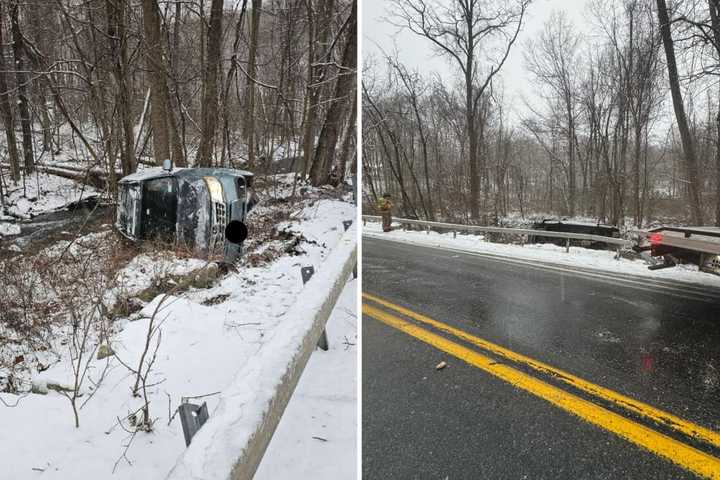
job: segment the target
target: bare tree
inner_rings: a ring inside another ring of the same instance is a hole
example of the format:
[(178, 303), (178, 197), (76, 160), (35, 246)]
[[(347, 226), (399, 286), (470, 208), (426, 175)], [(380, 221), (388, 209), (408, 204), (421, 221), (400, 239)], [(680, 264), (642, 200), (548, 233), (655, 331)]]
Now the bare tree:
[(5, 18), (4, 11), (4, 3), (0, 1), (0, 110), (2, 114), (10, 163), (11, 178), (15, 181), (19, 180), (20, 176), (19, 159), (18, 155), (13, 114), (10, 102), (10, 96), (6, 76), (7, 68), (5, 64), (5, 57), (3, 35), (3, 23), (1, 19)]
[(701, 204), (701, 187), (698, 176), (697, 161), (694, 142), (689, 127), (681, 92), (669, 17), (665, 0), (657, 0), (657, 14), (665, 53), (668, 76), (674, 110), (681, 138), (684, 156), (684, 164), (687, 175), (688, 199), (692, 222), (698, 225), (703, 225), (703, 216)]
[(313, 184), (318, 185), (329, 183), (331, 169), (335, 155), (335, 150), (342, 126), (351, 108), (355, 93), (356, 80), (357, 2), (353, 0), (350, 9), (345, 36), (345, 43), (342, 60), (335, 87), (333, 101), (328, 110), (319, 138), (318, 143), (310, 173)]
[[(469, 144), (468, 155), (470, 187), (469, 205), (472, 218), (479, 219), (480, 189), (480, 171), (484, 169), (478, 163), (478, 145), (479, 127), (477, 120), (481, 98), (505, 62), (522, 26), (524, 15), (531, 0), (519, 0), (513, 3), (505, 2), (492, 5), (476, 0), (455, 0), (447, 7), (424, 0), (394, 0), (395, 11), (394, 15), (400, 25), (427, 39), (443, 54), (449, 57), (463, 74), (465, 90), (465, 108), (466, 130)], [(493, 55), (490, 46), (495, 42), (500, 42), (499, 55)]]
[(203, 89), (203, 97), (201, 105), (202, 127), (201, 138), (196, 161), (198, 166), (211, 166), (217, 122), (218, 96), (218, 71), (221, 61), (222, 34), (223, 0), (213, 0), (211, 7), (210, 26), (208, 32), (208, 44)]
[(574, 31), (565, 14), (553, 12), (542, 33), (539, 42), (529, 43), (525, 56), (525, 60), (529, 69), (541, 83), (547, 86), (552, 92), (550, 101), (551, 105), (561, 107), (566, 139), (567, 158), (565, 164), (567, 184), (567, 214), (571, 216), (575, 215), (576, 199), (576, 135), (577, 111), (576, 106), (579, 75), (576, 69), (578, 44), (582, 38)]
[[(153, 151), (156, 163), (161, 164), (166, 159), (172, 159), (179, 165), (184, 165), (184, 161), (175, 130), (173, 113), (170, 107), (169, 93), (166, 81), (166, 65), (164, 59), (164, 48), (157, 0), (143, 0), (143, 28), (145, 44), (144, 54), (146, 66), (149, 72), (151, 96), (151, 119), (153, 142)], [(171, 156), (171, 141), (172, 147), (173, 156)]]
[(34, 150), (28, 92), (30, 82), (25, 63), (26, 58), (25, 45), (25, 41), (21, 30), (19, 16), (19, 8), (17, 0), (11, 0), (10, 5), (10, 16), (13, 44), (13, 52), (15, 61), (18, 96), (18, 108), (20, 115), (20, 119), (22, 130), (22, 138), (24, 165), (24, 171), (31, 174), (35, 168)]
[(128, 7), (127, 0), (106, 0), (106, 6), (108, 22), (108, 35), (111, 46), (111, 53), (114, 63), (113, 73), (118, 93), (118, 108), (119, 122), (121, 129), (121, 163), (123, 175), (128, 175), (135, 170), (134, 147), (134, 136), (132, 119), (131, 98), (132, 88), (130, 84), (132, 80), (128, 74), (128, 41), (126, 20)]
[(251, 23), (251, 27), (249, 51), (248, 70), (246, 81), (247, 103), (245, 122), (245, 130), (248, 154), (248, 164), (251, 169), (255, 166), (255, 151), (256, 147), (255, 132), (255, 85), (257, 73), (257, 56), (260, 22), (262, 7), (262, 0), (252, 0)]

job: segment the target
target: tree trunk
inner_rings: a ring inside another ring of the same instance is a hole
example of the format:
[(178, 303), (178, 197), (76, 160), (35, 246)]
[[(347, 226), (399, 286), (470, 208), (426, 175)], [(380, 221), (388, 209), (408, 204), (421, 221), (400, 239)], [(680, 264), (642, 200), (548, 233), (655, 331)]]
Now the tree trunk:
[(218, 73), (221, 57), (222, 35), (223, 0), (213, 0), (211, 6), (210, 27), (208, 33), (208, 47), (205, 70), (203, 94), (203, 99), (201, 107), (202, 115), (202, 136), (196, 160), (197, 165), (207, 167), (212, 165), (215, 135), (217, 123), (218, 99)]
[(156, 0), (142, 0), (143, 12), (143, 27), (145, 39), (145, 61), (150, 83), (151, 97), (151, 121), (153, 141), (153, 152), (156, 164), (161, 165), (165, 159), (170, 159), (170, 134), (168, 124), (168, 93), (164, 75), (163, 50), (160, 29), (160, 19)]
[(357, 1), (354, 0), (352, 5), (347, 27), (346, 38), (342, 60), (343, 69), (339, 73), (335, 89), (333, 102), (329, 108), (319, 138), (315, 156), (310, 173), (313, 185), (317, 186), (328, 183), (332, 163), (335, 153), (335, 149), (342, 124), (351, 104), (355, 93), (356, 79), (357, 15)]
[[(3, 117), (3, 124), (5, 129), (11, 173), (11, 176), (14, 181), (18, 181), (20, 177), (19, 159), (16, 141), (15, 128), (12, 108), (10, 102), (10, 98), (6, 76), (7, 68), (5, 64), (4, 48), (4, 44), (2, 28), (2, 23), (0, 23), (0, 111)], [(3, 2), (0, 2), (0, 19), (4, 18), (3, 6)]]
[(477, 156), (478, 144), (478, 137), (476, 127), (476, 112), (474, 106), (474, 93), (472, 73), (474, 68), (472, 50), (469, 50), (465, 72), (466, 102), (465, 108), (467, 133), (469, 145), (468, 160), (469, 164), (470, 184), (470, 192), (469, 205), (470, 215), (473, 220), (477, 220), (479, 216), (480, 188), (480, 180), (478, 170), (478, 160)]
[(680, 87), (668, 14), (665, 0), (657, 0), (658, 17), (667, 63), (669, 81), (674, 110), (682, 143), (688, 183), (688, 193), (691, 212), (691, 220), (696, 225), (703, 225), (700, 187), (698, 176), (697, 163), (692, 136), (689, 129)]
[[(715, 200), (715, 225), (720, 227), (720, 100), (717, 105), (718, 109), (716, 119), (716, 148), (715, 155), (716, 167), (715, 179), (716, 183)], [(720, 0), (708, 0), (712, 28), (715, 41), (715, 45), (718, 55), (720, 55), (720, 20), (718, 16), (720, 13)]]
[[(315, 15), (312, 0), (308, 4), (308, 65), (305, 108), (303, 143), (304, 174), (310, 169), (314, 162), (315, 138), (320, 96), (322, 91), (322, 83), (328, 70), (325, 65), (316, 65), (316, 63), (323, 63), (326, 59), (317, 57), (318, 47), (327, 48), (331, 25), (332, 14), (334, 7), (334, 0), (317, 2), (322, 8), (320, 17)], [(330, 51), (325, 52), (330, 55)]]
[(339, 157), (337, 164), (337, 177), (336, 181), (338, 186), (343, 183), (347, 169), (348, 163), (350, 163), (349, 171), (354, 172), (353, 166), (357, 156), (354, 150), (356, 133), (356, 119), (357, 99), (355, 95), (352, 100), (352, 108), (346, 125)]
[(248, 164), (249, 168), (254, 168), (256, 163), (255, 156), (255, 97), (255, 82), (257, 74), (257, 67), (256, 62), (258, 43), (258, 34), (262, 5), (262, 0), (252, 0), (251, 26), (248, 67), (248, 75), (246, 81), (246, 89), (247, 101), (245, 123), (245, 127), (248, 155)]
[(106, 4), (108, 23), (108, 35), (110, 39), (113, 56), (113, 71), (118, 93), (117, 101), (119, 118), (122, 132), (118, 135), (121, 140), (120, 158), (123, 175), (128, 175), (135, 170), (134, 151), (134, 135), (130, 102), (130, 90), (127, 72), (128, 66), (127, 41), (125, 19), (127, 5), (126, 0), (107, 0)]
[(12, 0), (10, 7), (10, 12), (13, 46), (13, 50), (15, 62), (18, 94), (18, 107), (21, 122), (24, 165), (24, 170), (26, 174), (34, 172), (34, 158), (32, 132), (28, 98), (28, 88), (29, 80), (24, 58), (25, 50), (24, 40), (21, 32), (18, 15), (18, 4), (17, 0)]

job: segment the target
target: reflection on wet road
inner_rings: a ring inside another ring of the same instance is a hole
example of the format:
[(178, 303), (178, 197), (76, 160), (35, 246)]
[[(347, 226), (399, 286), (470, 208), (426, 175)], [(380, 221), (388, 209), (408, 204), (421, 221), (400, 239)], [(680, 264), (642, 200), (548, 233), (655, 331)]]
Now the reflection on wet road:
[[(609, 282), (569, 271), (535, 268), (484, 258), (365, 238), (363, 252), (364, 319), (363, 324), (363, 467), (365, 478), (516, 478), (717, 478), (720, 474), (720, 389), (717, 381), (720, 356), (720, 305), (715, 292), (706, 289), (672, 290), (671, 285), (643, 281)], [(451, 366), (438, 372), (433, 367), (442, 358)]]

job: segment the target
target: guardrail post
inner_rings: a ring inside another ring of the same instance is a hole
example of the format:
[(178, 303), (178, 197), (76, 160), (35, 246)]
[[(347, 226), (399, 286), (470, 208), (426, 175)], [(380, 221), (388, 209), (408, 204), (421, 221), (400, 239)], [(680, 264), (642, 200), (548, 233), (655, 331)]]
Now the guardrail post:
[(457, 235), (457, 232), (455, 231), (453, 231), (453, 238), (455, 239)]
[[(314, 267), (312, 266), (301, 267), (301, 273), (303, 284), (306, 284), (310, 280), (314, 273)], [(317, 346), (324, 351), (328, 351), (329, 347), (326, 330), (324, 328), (319, 339), (318, 338)]]
[(568, 237), (566, 240), (566, 253), (569, 253), (570, 247), (570, 240)]
[(619, 261), (621, 257), (621, 247), (619, 244), (616, 248), (616, 252), (615, 259)]
[(426, 234), (429, 235), (430, 231), (430, 230), (429, 226), (426, 226)]
[(189, 446), (193, 437), (196, 433), (204, 424), (208, 420), (209, 416), (208, 410), (206, 402), (199, 406), (189, 403), (182, 403), (178, 408), (185, 440), (186, 446)]

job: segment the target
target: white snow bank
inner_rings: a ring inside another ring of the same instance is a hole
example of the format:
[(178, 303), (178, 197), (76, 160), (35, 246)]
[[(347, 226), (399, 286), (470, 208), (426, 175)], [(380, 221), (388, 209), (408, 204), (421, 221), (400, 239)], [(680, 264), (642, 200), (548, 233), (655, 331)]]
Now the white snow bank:
[(6, 209), (12, 215), (24, 218), (29, 218), (45, 212), (61, 209), (72, 203), (91, 197), (98, 197), (101, 193), (92, 187), (83, 185), (73, 180), (50, 174), (36, 172), (25, 177), (25, 186), (21, 181), (16, 184), (10, 183), (6, 192)]
[[(20, 399), (16, 408), (0, 407), (0, 458), (3, 462), (1, 477), (22, 480), (40, 477), (51, 479), (88, 479), (109, 478), (124, 480), (164, 478), (186, 449), (179, 418), (167, 422), (182, 398), (212, 394), (191, 402), (207, 402), (213, 420), (222, 393), (233, 383), (237, 373), (261, 357), (273, 356), (276, 338), (285, 336), (285, 330), (294, 331), (292, 312), (296, 301), (305, 299), (308, 292), (320, 294), (319, 288), (303, 289), (299, 267), (313, 264), (321, 273), (324, 259), (342, 238), (342, 220), (355, 219), (355, 205), (335, 200), (321, 200), (298, 212), (286, 226), (318, 244), (303, 244), (304, 255), (294, 256), (287, 255), (261, 267), (241, 267), (209, 289), (193, 290), (165, 301), (157, 318), (163, 322), (161, 343), (148, 383), (154, 384), (148, 391), (151, 418), (155, 419), (153, 433), (137, 432), (123, 459), (123, 453), (132, 436), (118, 425), (118, 417), (123, 418), (140, 407), (143, 399), (131, 395), (134, 378), (115, 358), (91, 361), (89, 376), (83, 390), (95, 394), (80, 411), (80, 429), (74, 428), (69, 400), (52, 390), (46, 395), (31, 394)], [(156, 299), (145, 307), (137, 321), (123, 320), (113, 325), (113, 330), (120, 330), (110, 338), (111, 346), (123, 362), (137, 367)], [(35, 377), (40, 384), (49, 379), (63, 384), (71, 379), (70, 363), (66, 358)], [(139, 262), (124, 269), (128, 287), (145, 285), (155, 271)], [(0, 398), (13, 405), (20, 397), (0, 393)], [(94, 388), (107, 364), (108, 368), (101, 385)], [(189, 263), (176, 269), (193, 269)], [(66, 347), (58, 351), (67, 357)], [(80, 403), (90, 398), (87, 392)], [(263, 353), (269, 345), (273, 350)]]
[(357, 475), (357, 359), (358, 354), (356, 305), (358, 282), (354, 280), (347, 284), (327, 324), (329, 351), (315, 350), (311, 356), (298, 385), (275, 432), (253, 480), (294, 480), (300, 478), (310, 478), (317, 480), (355, 479)]
[(642, 260), (615, 259), (615, 252), (604, 250), (595, 250), (572, 246), (568, 254), (563, 247), (552, 244), (526, 244), (525, 246), (487, 242), (482, 235), (470, 235), (458, 234), (455, 239), (452, 232), (442, 233), (431, 231), (429, 234), (423, 231), (402, 231), (399, 224), (394, 224), (391, 232), (383, 232), (380, 223), (367, 221), (363, 229), (363, 235), (422, 245), (444, 247), (510, 257), (518, 259), (534, 260), (564, 265), (589, 268), (617, 273), (623, 273), (660, 279), (680, 281), (711, 286), (720, 287), (720, 276), (699, 271), (696, 266), (686, 265), (655, 271), (648, 270), (647, 266)]
[(4, 236), (15, 235), (19, 234), (21, 230), (19, 225), (8, 223), (0, 222), (0, 236)]

